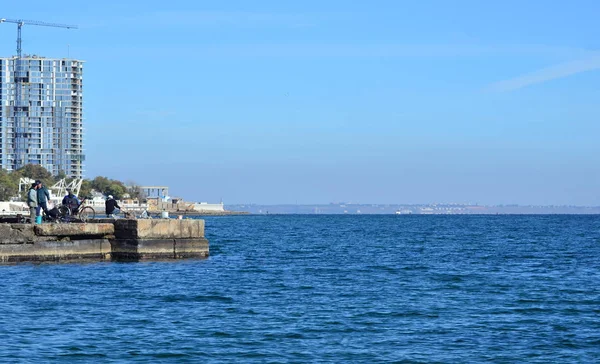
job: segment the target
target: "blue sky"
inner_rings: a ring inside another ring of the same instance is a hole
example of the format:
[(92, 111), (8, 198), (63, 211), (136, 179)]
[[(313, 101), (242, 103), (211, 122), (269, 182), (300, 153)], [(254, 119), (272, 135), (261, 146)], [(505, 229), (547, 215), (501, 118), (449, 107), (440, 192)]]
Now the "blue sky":
[[(172, 194), (192, 200), (232, 203), (325, 203), (337, 201), (368, 203), (419, 203), (436, 202), (600, 205), (600, 122), (600, 63), (598, 15), (600, 3), (593, 1), (552, 2), (524, 1), (380, 1), (366, 2), (328, 1), (107, 1), (63, 7), (51, 2), (29, 0), (26, 7), (16, 2), (3, 3), (0, 16), (80, 25), (78, 30), (25, 26), (23, 51), (53, 57), (73, 57), (85, 60), (84, 93), (87, 177), (102, 175), (145, 184), (170, 185)], [(0, 55), (15, 54), (16, 25), (0, 23)]]

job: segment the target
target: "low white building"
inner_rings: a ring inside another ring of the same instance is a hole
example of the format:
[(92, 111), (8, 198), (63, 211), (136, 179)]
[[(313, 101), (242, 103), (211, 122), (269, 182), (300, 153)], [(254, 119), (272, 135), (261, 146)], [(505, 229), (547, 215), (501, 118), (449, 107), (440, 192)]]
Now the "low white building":
[(223, 212), (225, 211), (223, 202), (222, 202), (218, 204), (210, 204), (206, 202), (198, 202), (200, 203), (196, 203), (192, 206), (194, 211), (203, 212)]
[(19, 214), (29, 214), (29, 210), (28, 205), (24, 202), (16, 202), (0, 201), (0, 216), (13, 216)]

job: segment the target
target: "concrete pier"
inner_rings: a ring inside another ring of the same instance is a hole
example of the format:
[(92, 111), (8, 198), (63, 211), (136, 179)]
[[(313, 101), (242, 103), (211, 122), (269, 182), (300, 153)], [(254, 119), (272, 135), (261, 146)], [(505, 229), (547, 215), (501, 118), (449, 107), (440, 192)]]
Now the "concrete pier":
[(21, 224), (0, 224), (0, 264), (7, 264), (23, 262), (114, 261), (167, 260), (171, 259), (204, 258), (209, 256), (209, 244), (204, 235), (204, 220), (126, 220), (122, 219), (104, 223), (66, 224), (43, 224), (39, 225)]

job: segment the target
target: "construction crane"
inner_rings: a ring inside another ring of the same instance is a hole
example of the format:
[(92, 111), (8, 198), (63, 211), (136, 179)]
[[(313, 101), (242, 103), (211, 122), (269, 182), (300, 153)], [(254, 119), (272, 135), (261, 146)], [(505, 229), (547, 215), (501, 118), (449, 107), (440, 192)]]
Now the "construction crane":
[(29, 25), (42, 26), (63, 28), (70, 29), (77, 29), (77, 26), (73, 25), (69, 25), (43, 22), (39, 21), (26, 20), (18, 19), (20, 20), (0, 18), (0, 23), (12, 23), (17, 24), (17, 56), (20, 60), (22, 57), (22, 25)]
[(0, 18), (0, 23), (12, 23), (17, 24), (17, 58), (14, 69), (15, 97), (13, 112), (15, 127), (14, 141), (15, 155), (15, 169), (21, 168), (24, 164), (27, 139), (30, 135), (26, 131), (26, 122), (29, 112), (29, 105), (24, 105), (22, 98), (22, 93), (23, 83), (28, 81), (28, 74), (23, 70), (22, 53), (22, 29), (23, 25), (30, 25), (52, 27), (71, 29), (77, 29), (78, 26), (19, 19), (18, 20), (12, 19)]

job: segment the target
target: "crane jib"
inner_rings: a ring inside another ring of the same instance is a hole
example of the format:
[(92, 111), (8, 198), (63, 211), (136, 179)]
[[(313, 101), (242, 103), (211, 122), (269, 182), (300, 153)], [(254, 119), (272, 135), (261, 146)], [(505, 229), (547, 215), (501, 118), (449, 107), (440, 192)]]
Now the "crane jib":
[(27, 25), (46, 26), (51, 27), (55, 27), (71, 29), (75, 29), (79, 28), (75, 25), (71, 25), (45, 22), (29, 20), (19, 19), (12, 19), (0, 18), (0, 23), (6, 22), (7, 23), (12, 23), (20, 25), (18, 26)]

